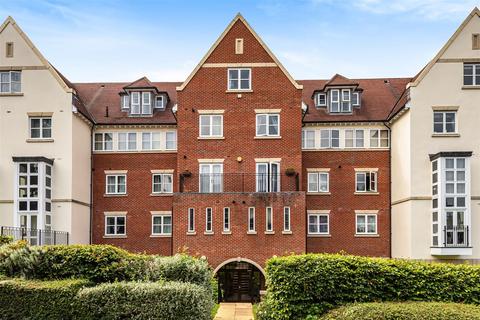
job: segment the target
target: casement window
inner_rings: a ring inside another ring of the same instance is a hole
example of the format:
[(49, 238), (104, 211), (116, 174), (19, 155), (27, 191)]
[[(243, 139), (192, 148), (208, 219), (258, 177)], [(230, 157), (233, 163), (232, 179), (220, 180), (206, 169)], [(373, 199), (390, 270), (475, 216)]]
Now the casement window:
[(199, 123), (200, 131), (199, 133), (200, 137), (223, 137), (223, 115), (200, 115), (199, 119)]
[(256, 114), (256, 136), (260, 137), (265, 136), (271, 136), (275, 137), (280, 135), (279, 128), (280, 130), (280, 115), (276, 114)]
[(308, 175), (308, 192), (315, 193), (325, 193), (329, 192), (329, 173), (327, 172), (309, 172)]
[(302, 133), (302, 145), (303, 149), (313, 149), (315, 148), (315, 144), (316, 134), (315, 130), (303, 130)]
[(276, 162), (257, 162), (256, 165), (256, 192), (280, 192), (280, 163)]
[(137, 149), (136, 144), (136, 137), (137, 139), (136, 133), (128, 133), (120, 132), (122, 133), (118, 133), (118, 150), (124, 151), (127, 150), (135, 150)]
[(231, 225), (230, 216), (230, 209), (229, 207), (225, 207), (224, 209), (223, 207), (223, 231), (226, 232), (230, 232), (230, 223)]
[(323, 129), (321, 130), (320, 131), (320, 147), (323, 148), (339, 148), (339, 130), (333, 129)]
[(95, 133), (94, 138), (94, 150), (97, 151), (109, 151), (113, 150), (113, 133)]
[(153, 174), (152, 177), (152, 182), (153, 186), (152, 189), (152, 193), (156, 194), (159, 193), (172, 193), (173, 191), (173, 175), (171, 174)]
[(142, 92), (142, 114), (152, 114), (152, 110), (151, 93), (149, 92)]
[(127, 95), (122, 95), (121, 98), (121, 109), (126, 110), (130, 108), (130, 97), (127, 93)]
[(326, 94), (324, 93), (318, 93), (316, 96), (316, 106), (319, 107), (323, 107), (327, 105), (326, 96)]
[(471, 86), (480, 85), (480, 64), (478, 63), (464, 63), (464, 65), (463, 69), (464, 75), (463, 84), (466, 86)]
[(164, 214), (162, 215), (152, 215), (152, 235), (171, 235), (172, 233), (172, 217), (173, 216)]
[(308, 214), (308, 234), (313, 234), (313, 235), (317, 234), (321, 235), (322, 234), (329, 234), (329, 215), (327, 214)]
[(126, 194), (126, 175), (124, 174), (112, 175), (108, 174), (110, 175), (106, 175), (106, 194)]
[(336, 113), (340, 112), (340, 90), (336, 89), (332, 89), (330, 92), (330, 112), (332, 113)]
[(364, 130), (362, 129), (347, 129), (349, 130), (345, 130), (345, 147), (348, 148), (363, 148), (364, 146)]
[(189, 208), (188, 211), (187, 224), (188, 222), (188, 232), (190, 233), (194, 233), (195, 231), (195, 209), (193, 208)]
[(133, 115), (137, 115), (141, 113), (140, 104), (140, 92), (132, 92), (131, 94), (131, 98), (130, 113)]
[(375, 171), (366, 171), (364, 172), (356, 172), (356, 192), (376, 192), (377, 190), (377, 172)]
[(352, 111), (351, 106), (351, 90), (349, 89), (342, 89), (342, 98), (341, 107), (342, 105), (341, 112), (344, 113), (349, 113)]
[(210, 206), (209, 208), (206, 208), (206, 227), (205, 232), (210, 233), (214, 232), (213, 231), (213, 210)]
[(255, 227), (255, 208), (253, 207), (249, 207), (248, 210), (248, 232), (255, 232), (256, 228)]
[(433, 116), (433, 127), (434, 133), (453, 133), (457, 132), (456, 125), (456, 111), (434, 111)]
[(7, 71), (5, 72), (0, 72), (0, 93), (17, 93), (21, 92), (21, 72), (19, 71)]
[(273, 208), (271, 207), (267, 207), (266, 210), (266, 232), (273, 232)]
[(360, 106), (360, 93), (358, 92), (353, 92), (352, 95), (352, 106)]
[(284, 224), (283, 231), (286, 232), (290, 232), (291, 230), (291, 216), (290, 207), (284, 207)]
[(210, 164), (202, 163), (199, 168), (200, 173), (199, 174), (199, 193), (215, 193), (222, 192), (223, 188), (223, 164), (214, 163)]
[(177, 135), (176, 131), (168, 131), (170, 132), (166, 132), (166, 150), (176, 150), (177, 148)]
[(155, 108), (158, 109), (164, 109), (165, 107), (164, 96), (160, 95), (155, 97)]
[(143, 132), (142, 135), (142, 150), (157, 150), (161, 149), (160, 140), (160, 132)]
[(237, 68), (233, 69), (228, 69), (228, 90), (251, 90), (251, 69), (240, 68)]
[(21, 212), (35, 212), (35, 213), (39, 211), (39, 192), (40, 184), (39, 163), (18, 163), (18, 211)]
[(122, 215), (123, 216), (105, 216), (105, 235), (110, 235), (115, 236), (122, 235), (126, 235), (126, 216)]
[(377, 234), (377, 215), (375, 214), (356, 214), (356, 234)]
[(389, 131), (387, 130), (377, 129), (373, 129), (371, 130), (370, 131), (370, 147), (373, 148), (388, 148), (389, 146)]
[(33, 139), (48, 139), (52, 137), (52, 118), (50, 117), (30, 117), (29, 120), (30, 134), (30, 138)]

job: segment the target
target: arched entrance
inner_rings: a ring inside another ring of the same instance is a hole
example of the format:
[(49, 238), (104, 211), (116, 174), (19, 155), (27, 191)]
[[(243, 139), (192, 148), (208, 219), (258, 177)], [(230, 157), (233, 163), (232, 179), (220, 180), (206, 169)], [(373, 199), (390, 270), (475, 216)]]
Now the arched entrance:
[(226, 302), (258, 302), (260, 299), (260, 291), (265, 289), (265, 278), (260, 266), (252, 261), (245, 259), (231, 259), (218, 266), (215, 271), (219, 287), (219, 300)]

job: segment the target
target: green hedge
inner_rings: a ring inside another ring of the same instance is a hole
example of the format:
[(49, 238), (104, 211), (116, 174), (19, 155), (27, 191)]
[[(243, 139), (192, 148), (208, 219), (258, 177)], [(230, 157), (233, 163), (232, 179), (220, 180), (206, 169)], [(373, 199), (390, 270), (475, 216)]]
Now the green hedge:
[(13, 237), (9, 236), (4, 236), (0, 235), (0, 246), (11, 243), (12, 241), (13, 243)]
[(413, 261), (324, 254), (308, 254), (299, 256), (276, 257), (269, 260), (266, 267), (268, 292), (266, 298), (259, 307), (258, 313), (259, 319), (300, 319), (310, 315), (318, 315), (336, 306), (356, 302), (395, 301), (433, 301), (460, 302), (476, 304), (480, 304), (480, 267), (476, 266), (445, 264), (431, 264)]
[(96, 287), (83, 289), (79, 292), (77, 299), (78, 303), (78, 308), (81, 312), (83, 319), (159, 319), (210, 320), (213, 304), (210, 291), (198, 285), (187, 283), (176, 282), (156, 283), (120, 283), (102, 284)]
[(476, 306), (456, 303), (420, 302), (406, 302), (402, 303), (364, 303), (351, 305), (338, 308), (331, 311), (319, 319), (324, 320), (436, 320), (440, 319), (457, 320), (465, 320), (480, 319), (480, 308)]
[(89, 285), (89, 281), (81, 280), (41, 281), (31, 281), (15, 279), (9, 280), (0, 280), (0, 315), (1, 319), (70, 319), (76, 318), (74, 313), (78, 310), (75, 306), (75, 298), (78, 291), (82, 288)]

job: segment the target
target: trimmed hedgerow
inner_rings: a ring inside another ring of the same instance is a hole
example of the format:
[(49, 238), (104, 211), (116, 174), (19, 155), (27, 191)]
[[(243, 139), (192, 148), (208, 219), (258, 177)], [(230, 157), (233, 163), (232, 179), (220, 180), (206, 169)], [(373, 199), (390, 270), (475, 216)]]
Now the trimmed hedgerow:
[(269, 260), (266, 267), (268, 292), (265, 299), (258, 308), (258, 319), (301, 319), (311, 315), (319, 315), (336, 306), (356, 302), (395, 301), (434, 301), (457, 302), (480, 304), (480, 267), (467, 265), (439, 264), (431, 264), (413, 261), (326, 254), (307, 254), (298, 256), (276, 257)]
[(0, 281), (0, 317), (4, 319), (71, 319), (76, 318), (75, 298), (77, 293), (80, 289), (89, 285), (89, 281), (83, 280), (38, 281), (14, 279)]
[(456, 303), (422, 302), (402, 302), (404, 303), (392, 302), (387, 303), (362, 303), (345, 306), (331, 311), (319, 319), (324, 320), (436, 320), (440, 319), (459, 320), (467, 320), (480, 319), (480, 309), (478, 306)]
[(78, 294), (77, 299), (78, 309), (81, 313), (83, 319), (164, 319), (205, 320), (210, 319), (213, 305), (210, 291), (198, 285), (180, 282), (150, 283), (119, 282), (108, 284), (101, 284), (96, 287), (83, 289)]

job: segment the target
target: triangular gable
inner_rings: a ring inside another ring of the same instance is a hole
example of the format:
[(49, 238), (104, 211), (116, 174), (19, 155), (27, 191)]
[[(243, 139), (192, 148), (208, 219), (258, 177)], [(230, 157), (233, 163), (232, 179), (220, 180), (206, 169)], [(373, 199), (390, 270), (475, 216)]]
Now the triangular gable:
[(40, 52), (33, 43), (28, 37), (21, 29), (16, 22), (10, 15), (7, 18), (0, 27), (0, 33), (2, 33), (8, 25), (11, 25), (31, 49), (41, 62), (49, 71), (52, 75), (58, 82), (63, 89), (67, 92), (74, 92), (74, 89), (68, 86), (62, 78)]
[(480, 17), (480, 11), (476, 6), (472, 11), (458, 28), (437, 54), (424, 68), (413, 80), (407, 87), (414, 87), (418, 85), (428, 73), (431, 69), (438, 61), (444, 54), (467, 25), (473, 17), (477, 16)]
[(351, 80), (339, 74), (335, 74), (328, 82), (327, 81), (324, 87), (330, 86), (349, 85), (353, 85), (351, 86), (358, 85), (358, 82)]
[(199, 63), (188, 77), (182, 84), (181, 86), (177, 87), (177, 91), (182, 91), (187, 85), (210, 56), (217, 47), (232, 28), (237, 21), (241, 21), (260, 44), (267, 53), (275, 63), (282, 71), (285, 75), (290, 81), (297, 89), (301, 89), (304, 87), (302, 85), (298, 84), (283, 66), (258, 35), (251, 27), (248, 23), (239, 12), (235, 17), (208, 51)]
[(130, 83), (123, 87), (124, 89), (135, 88), (156, 88), (146, 76), (143, 77)]

